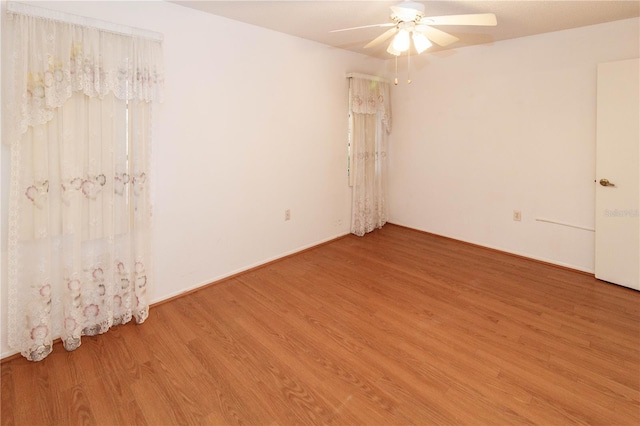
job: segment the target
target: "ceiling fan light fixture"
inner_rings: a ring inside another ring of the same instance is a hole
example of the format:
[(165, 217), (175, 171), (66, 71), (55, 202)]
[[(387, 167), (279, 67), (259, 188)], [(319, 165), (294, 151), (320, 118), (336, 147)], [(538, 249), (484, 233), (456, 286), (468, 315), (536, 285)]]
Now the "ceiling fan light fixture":
[(418, 54), (420, 54), (432, 46), (432, 44), (429, 40), (424, 34), (417, 32), (414, 31), (412, 35), (414, 46)]
[(404, 30), (400, 30), (396, 35), (393, 40), (391, 44), (394, 50), (399, 52), (403, 52), (409, 49), (410, 45), (410, 36), (408, 31)]
[(387, 49), (387, 52), (391, 54), (396, 56), (400, 56), (402, 52), (399, 51), (395, 49), (394, 50), (393, 43), (394, 42), (390, 43)]

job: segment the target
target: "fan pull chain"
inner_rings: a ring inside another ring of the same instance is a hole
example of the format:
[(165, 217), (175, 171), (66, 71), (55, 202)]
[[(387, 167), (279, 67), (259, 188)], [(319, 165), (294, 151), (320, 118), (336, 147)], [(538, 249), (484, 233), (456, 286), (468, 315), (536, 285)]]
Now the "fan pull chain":
[(398, 85), (398, 55), (395, 55), (395, 75), (394, 84), (397, 85)]
[(411, 48), (409, 48), (408, 53), (408, 60), (407, 79), (407, 84), (411, 84), (410, 74), (411, 66)]

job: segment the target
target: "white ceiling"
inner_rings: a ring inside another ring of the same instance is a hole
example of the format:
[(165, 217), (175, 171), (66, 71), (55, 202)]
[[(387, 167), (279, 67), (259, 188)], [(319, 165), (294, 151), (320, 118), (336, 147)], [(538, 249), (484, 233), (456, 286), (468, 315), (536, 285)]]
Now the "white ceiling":
[[(364, 45), (386, 30), (386, 28), (372, 28), (334, 33), (329, 32), (336, 29), (389, 22), (389, 7), (401, 1), (351, 1), (305, 0), (273, 1), (269, 0), (253, 1), (238, 0), (234, 1), (205, 0), (187, 1), (172, 1), (184, 6), (333, 46), (385, 59), (392, 56), (386, 52), (386, 43), (371, 49), (363, 49)], [(466, 1), (448, 0), (444, 1), (423, 1), (426, 7), (425, 16), (480, 13), (490, 12), (496, 14), (498, 23), (497, 27), (442, 26), (438, 28), (457, 36), (460, 40), (446, 48), (450, 49), (590, 25), (640, 16), (640, 0), (613, 1), (549, 0), (500, 0), (486, 1), (482, 0)], [(429, 51), (444, 49), (435, 45)]]

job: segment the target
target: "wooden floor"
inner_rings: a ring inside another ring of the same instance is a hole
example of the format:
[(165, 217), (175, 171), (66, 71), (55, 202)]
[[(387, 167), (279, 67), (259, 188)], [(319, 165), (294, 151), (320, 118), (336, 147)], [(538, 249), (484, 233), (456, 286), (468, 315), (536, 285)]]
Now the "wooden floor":
[(153, 308), (146, 324), (120, 326), (101, 336), (84, 338), (81, 348), (69, 354), (58, 344), (48, 358), (37, 364), (20, 358), (2, 363), (2, 425), (75, 424), (130, 425), (210, 424), (289, 425), (295, 424), (378, 425), (413, 424), (513, 425), (518, 424), (562, 425), (567, 424), (640, 425), (640, 292), (597, 281), (590, 276), (390, 225), (364, 237), (348, 236)]

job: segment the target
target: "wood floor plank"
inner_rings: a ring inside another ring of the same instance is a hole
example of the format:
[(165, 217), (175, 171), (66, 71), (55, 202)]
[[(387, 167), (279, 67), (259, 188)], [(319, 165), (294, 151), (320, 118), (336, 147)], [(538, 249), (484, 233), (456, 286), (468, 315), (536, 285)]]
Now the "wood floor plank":
[[(358, 368), (360, 363), (354, 363), (347, 357), (337, 357), (338, 354), (345, 355), (342, 348), (334, 344), (332, 340), (314, 331), (302, 317), (287, 323), (283, 321), (269, 323), (277, 326), (278, 332), (269, 328), (261, 318), (270, 315), (270, 311), (256, 303), (252, 306), (260, 308), (252, 310), (253, 319), (245, 326), (255, 340), (279, 353), (279, 358), (283, 359), (297, 371), (312, 373), (315, 376), (307, 376), (309, 382), (314, 383), (326, 393), (336, 398), (331, 402), (334, 410), (344, 405), (347, 400), (352, 400), (355, 394), (359, 396), (356, 401), (362, 400), (377, 405), (377, 410), (387, 411), (392, 418), (396, 403), (375, 385), (380, 373), (368, 368)], [(238, 286), (236, 293), (242, 301), (251, 302), (253, 293), (247, 288)], [(353, 400), (349, 405), (354, 405)]]
[[(201, 342), (208, 345), (209, 355), (228, 368), (235, 381), (258, 391), (270, 406), (280, 407), (281, 412), (286, 413), (286, 423), (294, 423), (316, 421), (329, 416), (331, 412), (331, 405), (318, 392), (302, 380), (286, 363), (274, 356), (272, 352), (260, 345), (257, 341), (247, 340), (241, 327), (229, 325), (229, 319), (234, 320), (228, 316), (221, 316), (221, 309), (209, 314), (219, 319), (209, 324), (208, 328), (214, 332), (217, 338), (213, 340), (205, 340)], [(194, 299), (196, 306), (202, 303), (200, 299)], [(284, 407), (293, 406), (296, 410), (288, 410)], [(207, 307), (199, 306), (203, 311)], [(210, 342), (216, 343), (210, 346)]]
[(97, 421), (91, 408), (86, 387), (78, 385), (73, 387), (60, 395), (61, 406), (66, 410), (66, 415), (56, 416), (54, 423), (68, 422), (68, 424), (79, 425), (91, 425), (96, 424)]
[(16, 424), (16, 418), (17, 416), (15, 411), (17, 407), (15, 389), (13, 367), (9, 362), (4, 365), (0, 366), (0, 407), (2, 408), (0, 411), (0, 424), (8, 426)]
[[(97, 377), (83, 384), (86, 394), (90, 396), (88, 403), (92, 413), (97, 422), (104, 424), (122, 425), (126, 424), (137, 425), (146, 425), (147, 423), (138, 406), (134, 395), (129, 388), (133, 380), (127, 380), (119, 373), (115, 373), (106, 377)], [(116, 374), (117, 378), (113, 379)]]
[(119, 326), (104, 335), (83, 338), (82, 347), (68, 354), (58, 343), (47, 359), (35, 364), (19, 358), (1, 363), (1, 425), (120, 424), (160, 425), (419, 424), (595, 424), (640, 425), (640, 292), (597, 281), (593, 276), (389, 224), (363, 237), (347, 236), (234, 277), (152, 308), (145, 324)]
[(141, 366), (141, 374), (140, 378), (131, 384), (131, 390), (146, 422), (151, 425), (164, 424), (183, 424), (189, 421), (193, 424), (197, 423), (198, 419), (194, 419), (191, 412), (190, 416), (187, 420), (181, 415), (183, 411), (182, 402), (180, 398), (175, 395), (175, 390), (170, 388), (171, 384), (162, 373), (162, 370), (154, 367), (153, 362), (147, 362)]
[(256, 385), (242, 378), (238, 379), (232, 370), (231, 371), (210, 351), (206, 340), (196, 339), (188, 344), (190, 350), (203, 366), (203, 374), (206, 373), (205, 385), (207, 397), (212, 404), (205, 419), (214, 422), (209, 424), (272, 424), (276, 417), (271, 410), (271, 405), (264, 406), (264, 400), (256, 391)]

